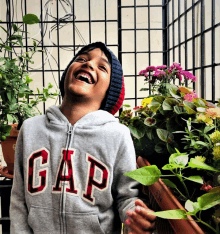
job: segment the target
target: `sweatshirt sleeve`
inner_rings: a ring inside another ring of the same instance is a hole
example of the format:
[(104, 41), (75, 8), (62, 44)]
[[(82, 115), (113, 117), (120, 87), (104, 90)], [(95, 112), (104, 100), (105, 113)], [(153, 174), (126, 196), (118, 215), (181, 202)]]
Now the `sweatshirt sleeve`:
[(19, 133), (19, 134), (16, 145), (15, 155), (14, 172), (14, 176), (12, 189), (11, 193), (10, 212), (10, 222), (11, 220), (10, 233), (13, 234), (32, 234), (33, 232), (31, 228), (29, 227), (28, 222), (28, 210), (26, 205), (25, 196), (24, 180), (23, 161), (23, 134), (22, 127)]
[(120, 217), (122, 222), (124, 222), (126, 217), (126, 213), (128, 209), (133, 209), (135, 206), (134, 201), (139, 198), (138, 197), (140, 189), (141, 188), (139, 183), (128, 177), (123, 174), (125, 173), (136, 169), (136, 158), (135, 151), (132, 139), (128, 128), (125, 128), (124, 133), (121, 140), (119, 148), (119, 151), (115, 162), (114, 173), (113, 185), (112, 189), (114, 198), (116, 202)]

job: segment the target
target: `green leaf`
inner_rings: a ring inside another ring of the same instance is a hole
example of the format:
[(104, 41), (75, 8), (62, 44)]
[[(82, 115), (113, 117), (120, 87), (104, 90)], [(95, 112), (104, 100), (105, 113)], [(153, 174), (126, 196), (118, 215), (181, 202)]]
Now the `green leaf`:
[(8, 34), (7, 30), (3, 27), (1, 25), (0, 28), (2, 28), (5, 33)]
[(33, 80), (34, 79), (30, 79), (29, 76), (24, 77), (26, 78), (26, 79), (25, 83), (28, 84), (32, 82)]
[(156, 165), (153, 165), (149, 166), (143, 167), (139, 169), (123, 174), (139, 182), (144, 185), (151, 185), (158, 181), (161, 175), (161, 171), (158, 169)]
[(207, 133), (213, 129), (215, 128), (215, 126), (211, 126), (207, 125), (204, 129), (204, 133), (206, 134)]
[(195, 141), (195, 144), (200, 145), (207, 147), (209, 146), (209, 144), (202, 141)]
[(123, 106), (128, 108), (131, 107), (130, 105), (126, 104), (123, 105)]
[(203, 184), (203, 180), (201, 176), (191, 176), (189, 177), (184, 177), (185, 179), (201, 184)]
[(205, 210), (209, 209), (210, 208), (219, 204), (220, 204), (220, 191), (218, 190), (215, 192), (211, 193), (207, 193), (201, 196), (197, 199), (200, 209)]
[(7, 92), (7, 97), (10, 102), (11, 102), (13, 97), (13, 93), (10, 91)]
[(185, 112), (184, 108), (181, 106), (174, 106), (174, 112), (177, 114), (184, 114)]
[(173, 87), (169, 89), (169, 91), (171, 95), (172, 96), (177, 99), (180, 99), (181, 98), (180, 94), (179, 96), (177, 92), (178, 88), (179, 87)]
[(188, 166), (192, 168), (196, 168), (200, 169), (213, 171), (218, 172), (220, 172), (220, 171), (204, 163), (193, 158), (191, 158), (190, 163), (189, 161)]
[(148, 91), (150, 89), (148, 88), (141, 88), (140, 91)]
[(11, 123), (9, 124), (13, 123), (14, 118), (13, 117), (12, 115), (8, 114), (7, 115), (7, 119), (8, 123)]
[(161, 143), (157, 143), (154, 148), (156, 152), (161, 154), (164, 153), (164, 145)]
[(172, 142), (174, 138), (173, 134), (166, 130), (162, 129), (157, 129), (156, 131), (159, 138), (163, 141), (168, 143)]
[(168, 152), (171, 154), (175, 153), (175, 149), (171, 146), (172, 145), (168, 143), (166, 144)]
[(173, 164), (176, 165), (181, 166), (181, 167), (186, 165), (188, 162), (188, 154), (184, 153), (181, 153), (177, 150), (179, 149), (176, 149), (176, 153), (171, 154), (171, 156), (169, 158), (169, 164)]
[(160, 108), (161, 104), (157, 104), (159, 105), (153, 105), (149, 107), (151, 108), (149, 108), (152, 112), (156, 113), (159, 108)]
[(35, 14), (25, 14), (27, 15), (23, 16), (23, 23), (28, 24), (34, 24), (39, 23), (40, 20), (39, 19)]
[(4, 48), (9, 51), (11, 51), (13, 49), (9, 46), (5, 45)]
[(185, 204), (185, 209), (189, 211), (188, 213), (187, 211), (187, 215), (195, 215), (200, 209), (198, 202), (193, 202), (189, 200), (187, 200)]
[(153, 139), (153, 135), (152, 128), (149, 128), (146, 132), (148, 138), (151, 140)]
[(154, 105), (158, 105), (162, 104), (165, 98), (164, 96), (158, 95), (154, 97), (153, 98), (151, 102), (152, 107)]
[(184, 106), (188, 113), (189, 114), (196, 114), (196, 110), (195, 112), (196, 107), (192, 102), (184, 101), (183, 102)]
[(139, 139), (143, 137), (145, 133), (145, 128), (139, 129), (133, 126), (129, 125), (128, 128), (130, 129), (131, 133), (135, 138)]
[(201, 98), (195, 98), (197, 99), (193, 99), (193, 103), (198, 107), (202, 107), (207, 108), (206, 103), (208, 102)]
[(150, 127), (155, 125), (156, 123), (156, 119), (151, 117), (147, 117), (144, 121), (144, 124)]
[(9, 40), (15, 40), (22, 39), (22, 36), (20, 35), (11, 35), (13, 36), (9, 37)]
[(178, 165), (171, 164), (167, 164), (161, 168), (164, 170), (172, 170), (176, 168), (180, 168), (179, 167)]
[(168, 187), (173, 188), (177, 188), (177, 187), (173, 182), (168, 179), (162, 179), (162, 180)]
[(185, 210), (177, 209), (175, 210), (170, 210), (155, 212), (152, 214), (154, 215), (161, 218), (168, 219), (188, 219), (187, 216), (186, 212)]
[(166, 98), (163, 103), (162, 106), (164, 111), (165, 110), (173, 110), (173, 107), (178, 104), (180, 103), (175, 99), (173, 98)]
[(179, 156), (175, 158), (174, 157), (174, 161), (173, 159), (174, 164), (181, 166), (186, 166), (188, 162), (189, 158), (188, 159), (188, 155), (182, 155), (180, 156)]
[(17, 25), (13, 24), (12, 26), (15, 33), (16, 31), (17, 33), (18, 29)]

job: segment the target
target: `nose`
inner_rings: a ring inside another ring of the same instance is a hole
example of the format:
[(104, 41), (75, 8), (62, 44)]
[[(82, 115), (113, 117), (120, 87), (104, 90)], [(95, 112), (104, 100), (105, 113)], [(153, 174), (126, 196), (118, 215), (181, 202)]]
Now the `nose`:
[(94, 66), (95, 66), (93, 61), (92, 60), (88, 60), (87, 62), (82, 65), (89, 68), (92, 70), (94, 70)]

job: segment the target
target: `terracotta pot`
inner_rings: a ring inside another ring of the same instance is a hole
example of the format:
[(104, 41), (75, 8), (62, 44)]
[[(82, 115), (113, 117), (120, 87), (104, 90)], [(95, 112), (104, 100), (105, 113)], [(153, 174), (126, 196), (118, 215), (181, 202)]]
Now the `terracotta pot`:
[(15, 149), (17, 138), (19, 131), (17, 129), (17, 124), (12, 124), (12, 129), (10, 133), (10, 136), (7, 137), (6, 140), (1, 142), (1, 143), (3, 154), (4, 159), (7, 165), (8, 173), (12, 175), (13, 175), (14, 167), (14, 159)]
[[(150, 190), (150, 191), (154, 197), (161, 209), (162, 210), (185, 209), (184, 208), (172, 193), (167, 186), (163, 183), (161, 179), (159, 179), (159, 181), (149, 186), (144, 186), (145, 188)], [(189, 220), (177, 219), (169, 219), (170, 224), (172, 227), (175, 233), (180, 234), (184, 234), (188, 233), (193, 234), (205, 234), (202, 230), (193, 219), (191, 216), (187, 216)], [(138, 167), (141, 168), (139, 167), (149, 166), (150, 164), (147, 160), (141, 157), (138, 157), (137, 162)]]

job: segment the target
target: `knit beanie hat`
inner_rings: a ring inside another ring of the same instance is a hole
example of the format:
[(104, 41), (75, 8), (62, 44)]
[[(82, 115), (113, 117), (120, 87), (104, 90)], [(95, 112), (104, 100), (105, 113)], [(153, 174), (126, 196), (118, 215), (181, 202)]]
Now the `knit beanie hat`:
[(124, 100), (125, 93), (124, 82), (123, 72), (121, 64), (113, 53), (109, 48), (107, 48), (105, 44), (101, 42), (96, 42), (85, 46), (78, 52), (70, 62), (64, 71), (61, 77), (60, 85), (60, 89), (62, 97), (64, 97), (65, 92), (64, 91), (64, 82), (68, 69), (73, 62), (76, 58), (78, 56), (83, 52), (90, 48), (90, 47), (99, 48), (104, 52), (110, 61), (111, 65), (111, 67), (110, 84), (100, 108), (102, 110), (108, 111), (110, 113), (114, 115), (120, 108)]

